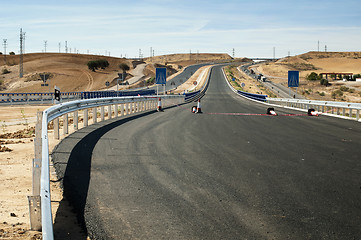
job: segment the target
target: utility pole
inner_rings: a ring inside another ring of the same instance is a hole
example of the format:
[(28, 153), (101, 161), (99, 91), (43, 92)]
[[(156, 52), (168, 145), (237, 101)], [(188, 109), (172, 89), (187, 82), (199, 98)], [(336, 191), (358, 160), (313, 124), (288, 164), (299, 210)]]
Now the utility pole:
[(325, 45), (325, 52), (327, 52), (327, 45)]
[(235, 49), (233, 47), (233, 53), (232, 54), (234, 60), (235, 57)]
[(47, 40), (44, 40), (44, 51), (46, 54), (47, 44)]
[(23, 40), (24, 36), (22, 32), (22, 27), (20, 30), (20, 57), (19, 72), (19, 77), (22, 78), (23, 76), (23, 42), (24, 44)]
[(65, 41), (65, 53), (68, 53), (67, 41)]
[(4, 52), (4, 56), (5, 66), (7, 64), (6, 57), (6, 53), (7, 43), (7, 39), (3, 39)]
[(273, 59), (275, 59), (275, 47), (273, 47)]
[(318, 49), (317, 47), (318, 51), (317, 49), (318, 53), (320, 51), (319, 46), (320, 42), (318, 40)]
[(60, 41), (58, 45), (59, 47), (59, 53), (61, 53), (61, 43)]
[(192, 53), (190, 49), (190, 53), (189, 60), (193, 59), (192, 58)]
[(152, 47), (150, 47), (150, 60), (152, 63)]

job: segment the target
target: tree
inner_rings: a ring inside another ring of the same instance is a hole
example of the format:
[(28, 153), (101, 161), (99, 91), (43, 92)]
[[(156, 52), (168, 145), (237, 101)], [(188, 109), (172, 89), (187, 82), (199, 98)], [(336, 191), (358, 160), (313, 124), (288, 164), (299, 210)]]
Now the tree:
[(357, 78), (361, 78), (361, 74), (356, 74), (353, 76), (353, 80), (356, 81)]
[(104, 69), (109, 66), (109, 62), (107, 60), (101, 59), (102, 60), (90, 61), (88, 62), (87, 65), (89, 69), (95, 72), (98, 68)]
[(95, 72), (96, 69), (98, 69), (98, 65), (96, 61), (89, 61), (87, 64), (88, 68), (94, 72)]
[(104, 69), (109, 66), (109, 62), (107, 60), (103, 59), (99, 60), (96, 61), (98, 65), (101, 69)]
[(307, 76), (307, 80), (312, 81), (320, 80), (319, 79), (319, 77), (317, 73), (316, 72), (312, 72)]
[(121, 63), (119, 66), (119, 67), (123, 72), (124, 73), (129, 70), (130, 70), (130, 67), (125, 63)]
[(11, 51), (13, 52), (9, 52), (9, 55), (15, 55), (15, 52)]

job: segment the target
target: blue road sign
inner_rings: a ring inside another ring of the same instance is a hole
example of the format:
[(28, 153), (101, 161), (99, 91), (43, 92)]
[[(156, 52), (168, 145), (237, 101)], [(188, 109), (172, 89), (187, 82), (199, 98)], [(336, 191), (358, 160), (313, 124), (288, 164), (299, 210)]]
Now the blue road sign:
[(299, 71), (288, 71), (288, 87), (299, 87)]
[(155, 80), (156, 84), (166, 84), (166, 68), (156, 68), (156, 78)]

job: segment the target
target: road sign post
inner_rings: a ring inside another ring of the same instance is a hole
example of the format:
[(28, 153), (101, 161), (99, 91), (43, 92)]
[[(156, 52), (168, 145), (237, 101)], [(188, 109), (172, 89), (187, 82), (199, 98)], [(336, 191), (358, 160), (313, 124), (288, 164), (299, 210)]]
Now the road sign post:
[(299, 87), (299, 71), (288, 71), (288, 84), (290, 96), (291, 98), (291, 87), (295, 87), (296, 89), (296, 95), (297, 93), (297, 87)]

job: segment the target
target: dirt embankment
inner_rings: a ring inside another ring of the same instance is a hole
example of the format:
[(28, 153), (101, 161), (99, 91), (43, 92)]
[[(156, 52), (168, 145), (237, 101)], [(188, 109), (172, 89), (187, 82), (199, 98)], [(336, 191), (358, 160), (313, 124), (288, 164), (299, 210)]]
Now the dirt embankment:
[[(155, 76), (155, 67), (160, 66), (166, 66), (170, 75), (182, 70), (186, 66), (197, 63), (204, 62), (228, 60), (232, 58), (227, 54), (209, 54), (205, 53), (199, 54), (174, 54), (147, 58), (140, 61), (121, 58), (102, 56), (79, 54), (51, 53), (32, 53), (23, 55), (23, 66), (24, 78), (19, 78), (19, 67), (20, 55), (7, 55), (5, 65), (4, 55), (0, 55), (0, 92), (14, 92), (18, 93), (33, 92), (52, 92), (55, 85), (63, 92), (107, 90), (105, 83), (110, 81), (110, 87), (117, 85), (115, 80), (121, 71), (119, 68), (119, 63), (126, 63), (132, 71), (139, 62), (145, 62), (150, 66), (145, 69), (144, 78), (146, 81)], [(92, 71), (88, 69), (87, 62), (102, 59), (109, 61), (109, 67)], [(49, 79), (46, 83), (50, 86), (40, 86), (43, 82), (39, 76), (44, 73), (49, 75)], [(147, 85), (151, 84), (151, 80), (147, 83), (137, 83), (132, 86), (121, 86), (120, 89), (124, 89), (138, 87), (139, 84)], [(128, 73), (127, 79), (133, 76)]]
[(346, 73), (361, 74), (361, 52), (311, 52), (300, 55), (281, 59), (275, 62), (260, 64), (257, 69), (273, 81), (287, 86), (287, 78), (289, 70), (295, 70), (300, 71), (300, 86), (298, 89), (305, 97), (309, 99), (330, 101), (329, 100), (353, 102), (361, 102), (361, 82), (351, 81), (344, 81), (337, 76), (336, 80), (328, 76), (329, 85), (321, 85), (320, 80), (312, 81), (307, 80), (307, 76), (311, 73), (314, 72), (318, 74), (323, 73)]
[(213, 53), (190, 53), (188, 54), (172, 54), (159, 56), (155, 56), (150, 58), (146, 58), (145, 61), (152, 63), (153, 62), (164, 64), (174, 64), (179, 65), (183, 67), (194, 64), (198, 63), (214, 61), (219, 61), (230, 60), (233, 58), (227, 54), (225, 54), (219, 53), (221, 54)]

